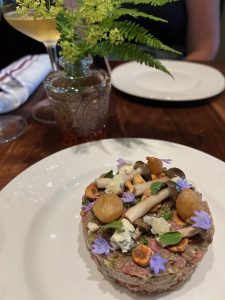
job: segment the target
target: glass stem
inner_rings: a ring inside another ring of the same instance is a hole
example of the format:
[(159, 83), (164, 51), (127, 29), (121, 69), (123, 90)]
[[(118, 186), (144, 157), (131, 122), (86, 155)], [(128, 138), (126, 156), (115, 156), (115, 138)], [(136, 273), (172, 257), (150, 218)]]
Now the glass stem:
[(46, 49), (50, 59), (51, 64), (53, 71), (57, 71), (58, 67), (57, 68), (56, 55), (56, 46), (47, 46), (46, 44)]
[(112, 73), (111, 67), (109, 63), (109, 61), (107, 57), (104, 57), (104, 61), (106, 65), (109, 76), (111, 76), (111, 71)]

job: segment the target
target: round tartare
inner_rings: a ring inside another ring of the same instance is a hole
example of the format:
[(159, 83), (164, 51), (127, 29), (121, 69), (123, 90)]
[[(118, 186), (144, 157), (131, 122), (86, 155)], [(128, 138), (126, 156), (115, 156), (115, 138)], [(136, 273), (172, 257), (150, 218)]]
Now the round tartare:
[(110, 170), (106, 173), (102, 174), (87, 186), (82, 200), (81, 217), (86, 245), (99, 270), (107, 277), (135, 292), (148, 293), (164, 292), (178, 288), (193, 272), (206, 253), (209, 245), (212, 243), (214, 231), (213, 219), (207, 203), (203, 196), (185, 175), (184, 171), (176, 167), (167, 168), (172, 161), (168, 159), (161, 159), (154, 157), (147, 157), (145, 161), (131, 162), (121, 158), (117, 160), (116, 170)]

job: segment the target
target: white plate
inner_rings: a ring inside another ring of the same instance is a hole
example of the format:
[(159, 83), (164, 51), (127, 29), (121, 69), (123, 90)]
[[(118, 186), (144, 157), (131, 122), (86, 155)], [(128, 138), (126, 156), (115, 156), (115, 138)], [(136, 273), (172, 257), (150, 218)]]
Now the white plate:
[(214, 68), (201, 64), (182, 61), (166, 60), (161, 60), (164, 66), (170, 71), (174, 78), (170, 77), (169, 75), (148, 66), (132, 62), (125, 63), (113, 69), (111, 76), (112, 80), (112, 85), (121, 91), (131, 95), (154, 100), (177, 101), (187, 101), (202, 100), (216, 95), (224, 90), (225, 82), (223, 74)]
[[(193, 180), (201, 190), (209, 203), (215, 220), (216, 231), (213, 245), (209, 249), (206, 255), (190, 280), (188, 280), (180, 290), (159, 296), (165, 300), (213, 300), (211, 299), (222, 300), (225, 294), (225, 249), (225, 224), (224, 220), (225, 212), (225, 163), (199, 151), (180, 145), (162, 141), (142, 139), (120, 139), (116, 140), (106, 140), (84, 144), (64, 150), (48, 157), (34, 165), (18, 176), (1, 191), (0, 210), (0, 299), (15, 300), (88, 300), (92, 299), (105, 300), (114, 300), (149, 299), (149, 297), (142, 297), (134, 295), (104, 279), (97, 269), (86, 250), (82, 235), (79, 212), (82, 195), (87, 184), (100, 174), (114, 167), (118, 158), (123, 158), (131, 160), (145, 160), (146, 155), (153, 155), (162, 158), (170, 158), (174, 160), (172, 165), (181, 167), (186, 173), (187, 177)], [(160, 299), (155, 296), (150, 299)]]

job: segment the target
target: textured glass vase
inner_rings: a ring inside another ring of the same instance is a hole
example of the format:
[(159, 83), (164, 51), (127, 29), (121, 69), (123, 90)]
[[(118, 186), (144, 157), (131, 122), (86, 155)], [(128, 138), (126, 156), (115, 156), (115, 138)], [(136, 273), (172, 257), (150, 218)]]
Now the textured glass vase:
[(65, 69), (62, 71), (57, 71), (49, 74), (44, 83), (47, 94), (50, 100), (56, 121), (60, 128), (64, 131), (69, 132), (74, 131), (78, 137), (90, 137), (98, 134), (105, 126), (107, 120), (110, 94), (111, 89), (110, 78), (104, 70), (92, 70), (90, 67), (93, 61), (91, 56), (78, 61), (74, 64), (70, 64), (62, 58), (60, 60), (60, 65)]

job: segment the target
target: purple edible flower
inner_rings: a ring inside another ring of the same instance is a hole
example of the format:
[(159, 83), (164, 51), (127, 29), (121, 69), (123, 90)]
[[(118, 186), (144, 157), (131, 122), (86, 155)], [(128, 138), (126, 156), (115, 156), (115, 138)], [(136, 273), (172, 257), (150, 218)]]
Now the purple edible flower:
[(177, 180), (176, 184), (178, 185), (179, 190), (183, 190), (189, 188), (190, 188), (193, 186), (189, 183), (188, 183), (186, 179), (179, 179), (181, 180)]
[(88, 204), (82, 205), (82, 209), (86, 212), (90, 211), (92, 209), (94, 202), (89, 202)]
[(117, 161), (117, 166), (119, 169), (122, 165), (126, 164), (126, 162), (123, 158), (119, 158)]
[(207, 212), (200, 210), (198, 211), (194, 211), (195, 215), (194, 217), (191, 217), (191, 219), (194, 223), (195, 222), (192, 226), (198, 228), (207, 230), (208, 229), (212, 227), (212, 219)]
[(149, 266), (151, 271), (152, 271), (156, 274), (157, 274), (161, 271), (164, 272), (166, 270), (165, 265), (168, 261), (167, 259), (166, 259), (159, 255), (161, 254), (157, 254), (150, 257), (150, 262)]
[(162, 162), (168, 164), (170, 164), (172, 161), (172, 159), (161, 159)]
[(92, 245), (92, 253), (97, 254), (103, 254), (108, 255), (110, 254), (110, 250), (113, 251), (115, 250), (110, 246), (110, 245), (104, 238), (100, 237), (96, 238), (98, 239), (95, 239)]
[(122, 200), (124, 203), (128, 203), (135, 202), (136, 201), (135, 197), (133, 193), (124, 192), (122, 195)]

